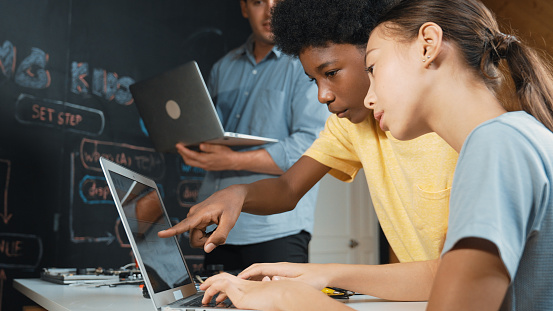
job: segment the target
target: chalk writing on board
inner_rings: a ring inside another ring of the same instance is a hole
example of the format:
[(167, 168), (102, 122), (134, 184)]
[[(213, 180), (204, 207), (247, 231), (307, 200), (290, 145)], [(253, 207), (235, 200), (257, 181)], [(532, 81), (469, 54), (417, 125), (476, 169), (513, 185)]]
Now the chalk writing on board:
[(45, 69), (49, 56), (47, 53), (38, 48), (31, 48), (31, 54), (25, 58), (17, 69), (15, 76), (16, 83), (22, 86), (37, 89), (43, 89), (50, 86), (51, 82), (50, 72)]
[[(128, 76), (118, 77), (118, 74), (114, 72), (108, 72), (104, 69), (94, 68), (92, 76), (92, 94), (101, 97), (110, 101), (114, 100), (117, 103), (124, 105), (130, 105), (133, 101), (132, 95), (130, 92), (129, 86), (136, 81)], [(71, 69), (72, 73), (71, 92), (77, 94), (90, 94), (90, 86), (86, 79), (89, 75), (89, 65), (85, 62), (72, 62)]]
[[(70, 153), (70, 168), (69, 219), (70, 241), (74, 243), (104, 243), (108, 245), (112, 243), (117, 238), (112, 234), (113, 223), (118, 217), (112, 201), (104, 200), (107, 204), (87, 204), (83, 202), (82, 195), (84, 181), (88, 180), (87, 187), (92, 188), (92, 183), (96, 189), (107, 186), (104, 178), (89, 176), (87, 169), (82, 166), (75, 153)], [(77, 185), (76, 181), (80, 181)]]
[(104, 176), (102, 177), (86, 175), (79, 183), (79, 194), (84, 203), (89, 204), (112, 204), (113, 200), (108, 186)]
[(35, 47), (31, 48), (31, 54), (26, 57), (16, 69), (17, 49), (10, 41), (4, 41), (0, 50), (0, 64), (2, 68), (2, 72), (6, 77), (11, 78), (15, 70), (14, 81), (21, 86), (36, 89), (41, 89), (48, 88), (51, 83), (50, 73), (46, 68), (49, 59), (49, 55), (41, 49)]
[(105, 125), (105, 117), (102, 111), (65, 102), (47, 99), (41, 99), (31, 95), (25, 94), (21, 94), (16, 103), (16, 119), (23, 124), (33, 124), (60, 129), (66, 131), (89, 135), (99, 135), (103, 132)]
[[(89, 68), (88, 63), (73, 61), (71, 68), (70, 91), (79, 95), (87, 96), (91, 93), (109, 101), (114, 101), (119, 104), (124, 105), (129, 105), (133, 103), (132, 95), (128, 87), (136, 81), (132, 78), (127, 76), (120, 77), (116, 72), (110, 72), (101, 68), (94, 68), (92, 78), (89, 77)], [(0, 68), (4, 76), (11, 79), (13, 74), (15, 83), (21, 86), (34, 89), (44, 89), (50, 87), (52, 83), (50, 72), (47, 68), (50, 56), (40, 48), (32, 47), (30, 55), (23, 59), (18, 67), (16, 63), (17, 57), (17, 49), (10, 41), (5, 40), (0, 48)], [(92, 90), (90, 90), (90, 84), (86, 79), (91, 79), (92, 85)]]
[(199, 189), (201, 185), (202, 181), (200, 180), (182, 180), (177, 187), (177, 195), (178, 201), (180, 206), (185, 207), (190, 207), (195, 204), (198, 196)]
[(196, 177), (201, 179), (205, 175), (206, 171), (200, 168), (187, 165), (181, 160), (178, 166), (178, 170), (182, 176), (187, 176), (187, 178), (193, 177)]
[(1, 311), (2, 303), (3, 291), (4, 287), (4, 283), (7, 279), (4, 269), (0, 269), (0, 311)]
[[(79, 194), (84, 204), (114, 204), (109, 188), (106, 181), (105, 177), (86, 175), (81, 180), (79, 183)], [(159, 190), (163, 198), (164, 196), (163, 185), (157, 184)]]
[(10, 177), (11, 165), (10, 160), (0, 159), (0, 193), (3, 193), (2, 202), (2, 207), (0, 216), (5, 224), (7, 224), (13, 215), (8, 210), (8, 194)]
[(155, 149), (126, 144), (122, 143), (108, 142), (83, 138), (80, 145), (80, 157), (83, 167), (89, 170), (97, 172), (101, 172), (101, 168), (98, 160), (102, 156), (110, 160), (126, 167), (138, 173), (149, 177), (153, 179), (160, 179), (164, 177), (165, 171), (165, 162), (163, 154), (155, 152)]
[(42, 240), (38, 236), (30, 234), (6, 233), (0, 233), (0, 268), (36, 268), (39, 264), (42, 258), (43, 250)]
[(10, 41), (5, 41), (0, 48), (0, 68), (2, 72), (6, 77), (11, 78), (15, 70), (15, 61), (16, 49)]
[(16, 69), (17, 49), (10, 41), (4, 41), (0, 50), (0, 62), (2, 73), (10, 79), (15, 71), (14, 79), (17, 84), (21, 86), (36, 89), (43, 89), (48, 88), (51, 84), (51, 79), (50, 72), (46, 68), (49, 59), (49, 55), (41, 49), (35, 47), (31, 48), (31, 54), (22, 60), (21, 64)]

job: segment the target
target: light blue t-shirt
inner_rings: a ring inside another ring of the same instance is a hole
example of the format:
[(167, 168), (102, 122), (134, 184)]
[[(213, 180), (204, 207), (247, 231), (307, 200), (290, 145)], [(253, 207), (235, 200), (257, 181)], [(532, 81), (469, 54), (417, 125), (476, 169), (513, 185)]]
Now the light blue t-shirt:
[[(262, 146), (284, 172), (295, 163), (313, 142), (324, 127), (325, 121), (330, 114), (326, 106), (318, 102), (316, 85), (310, 82), (297, 58), (293, 58), (274, 48), (261, 62), (256, 63), (253, 54), (253, 41), (251, 36), (244, 45), (230, 52), (213, 66), (208, 82), (208, 86), (225, 131), (275, 138), (280, 142)], [(243, 245), (263, 242), (299, 233), (302, 229), (311, 233), (313, 229), (314, 213), (318, 188), (318, 183), (299, 202), (294, 210), (285, 213), (263, 216), (242, 213), (227, 239), (226, 244)], [(198, 202), (204, 200), (216, 191), (235, 184), (244, 184), (277, 176), (244, 171), (222, 171), (218, 172), (207, 172), (199, 193)]]
[(553, 133), (526, 112), (509, 112), (482, 124), (472, 131), (465, 142), (459, 157), (454, 177), (450, 202), (449, 226), (443, 253), (447, 252), (461, 239), (471, 237), (486, 239), (494, 243), (498, 248), (501, 257), (510, 275), (511, 282), (501, 310), (551, 310), (553, 306), (553, 199), (552, 195), (553, 167)]

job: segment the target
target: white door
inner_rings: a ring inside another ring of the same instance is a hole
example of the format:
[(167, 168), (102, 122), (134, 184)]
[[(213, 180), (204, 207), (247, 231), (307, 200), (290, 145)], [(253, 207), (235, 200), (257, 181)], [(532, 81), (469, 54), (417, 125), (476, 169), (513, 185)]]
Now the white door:
[(379, 233), (377, 220), (369, 193), (363, 169), (361, 170), (352, 183), (345, 183), (327, 174), (321, 181), (316, 208), (314, 231), (309, 250), (310, 262), (317, 263), (378, 264), (379, 260)]

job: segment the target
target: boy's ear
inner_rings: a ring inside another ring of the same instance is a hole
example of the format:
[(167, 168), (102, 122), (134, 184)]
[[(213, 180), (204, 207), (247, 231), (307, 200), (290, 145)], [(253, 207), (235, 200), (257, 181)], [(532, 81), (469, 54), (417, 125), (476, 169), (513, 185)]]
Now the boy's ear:
[(419, 34), (417, 40), (419, 42), (421, 58), (424, 64), (425, 68), (429, 68), (430, 64), (434, 62), (438, 56), (442, 48), (443, 32), (441, 27), (435, 23), (431, 22), (427, 22), (421, 26), (419, 30)]

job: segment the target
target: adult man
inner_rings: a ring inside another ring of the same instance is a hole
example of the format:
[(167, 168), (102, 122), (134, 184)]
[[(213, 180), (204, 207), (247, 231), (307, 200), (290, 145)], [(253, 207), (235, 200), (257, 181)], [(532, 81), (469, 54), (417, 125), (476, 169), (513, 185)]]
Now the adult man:
[[(380, 129), (373, 116), (362, 104), (369, 86), (369, 80), (363, 69), (366, 43), (373, 28), (375, 17), (384, 5), (383, 1), (353, 0), (336, 1), (332, 0), (282, 0), (276, 6), (273, 15), (273, 30), (277, 45), (288, 54), (299, 56), (305, 71), (318, 85), (320, 102), (326, 104), (333, 115), (328, 119), (325, 129), (307, 152), (287, 171), (277, 179), (259, 181), (253, 184), (232, 186), (215, 194), (207, 200), (191, 208), (188, 218), (173, 228), (159, 233), (160, 236), (168, 236), (192, 229), (196, 238), (193, 242), (209, 251), (224, 242), (226, 233), (231, 229), (238, 211), (260, 214), (276, 213), (292, 209), (305, 192), (327, 173), (345, 181), (353, 179), (360, 168), (364, 169), (374, 206), (382, 228), (392, 248), (400, 261), (405, 262), (437, 259), (444, 242), (447, 224), (449, 193), (458, 154), (435, 134), (428, 134), (410, 141), (399, 141)], [(218, 223), (218, 229), (209, 236), (204, 236), (200, 233), (210, 223)], [(390, 277), (389, 271), (381, 269), (375, 270), (371, 267), (369, 275)], [(401, 270), (390, 280), (390, 284), (401, 283), (404, 276)], [(372, 292), (377, 296), (383, 297), (382, 292)]]
[[(181, 144), (176, 147), (187, 165), (199, 167), (208, 171), (201, 188), (198, 200), (202, 201), (217, 190), (236, 184), (248, 183), (281, 174), (289, 168), (312, 143), (322, 129), (329, 114), (317, 101), (315, 88), (304, 75), (302, 67), (298, 60), (284, 54), (275, 48), (270, 25), (271, 10), (276, 0), (240, 0), (242, 15), (248, 19), (252, 29), (252, 34), (245, 44), (229, 53), (215, 64), (210, 75), (208, 85), (225, 130), (279, 139), (279, 142), (254, 149), (233, 150), (225, 146), (201, 144), (200, 153), (186, 148)], [(308, 262), (308, 245), (313, 227), (314, 210), (318, 188), (314, 187), (299, 203), (295, 211), (269, 216), (260, 216), (242, 213), (224, 245), (205, 255), (205, 265), (223, 264), (225, 270), (241, 270), (256, 262), (276, 262), (281, 261)]]

